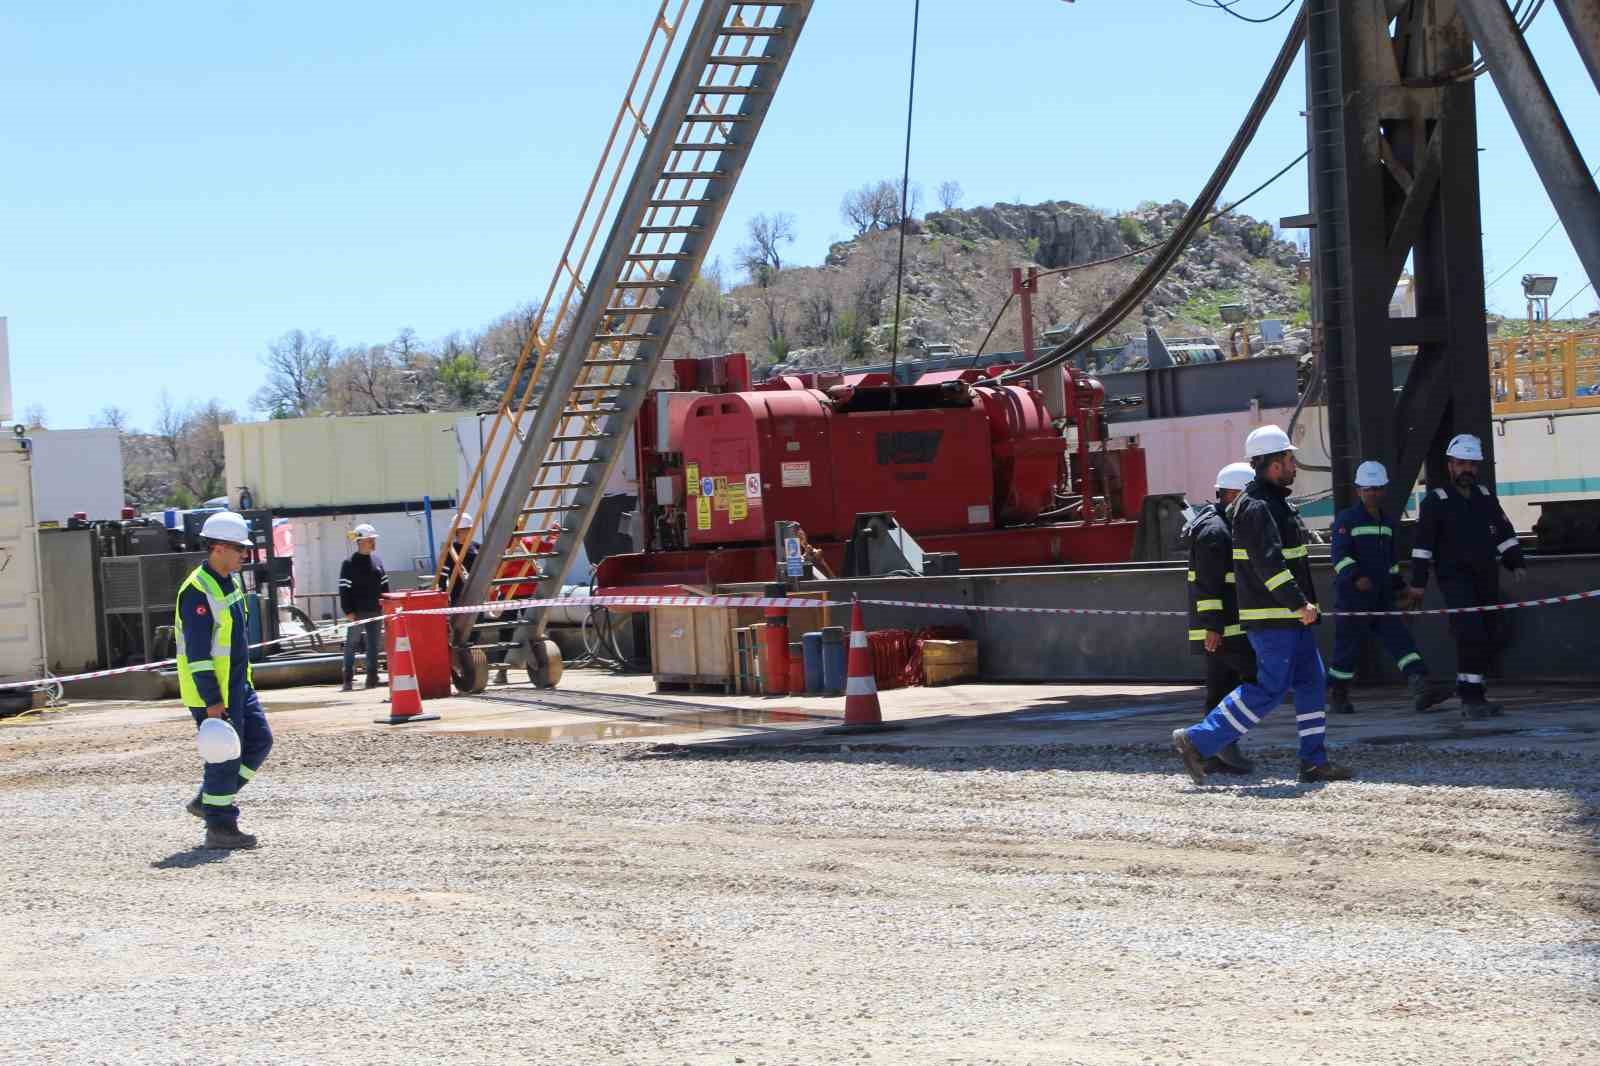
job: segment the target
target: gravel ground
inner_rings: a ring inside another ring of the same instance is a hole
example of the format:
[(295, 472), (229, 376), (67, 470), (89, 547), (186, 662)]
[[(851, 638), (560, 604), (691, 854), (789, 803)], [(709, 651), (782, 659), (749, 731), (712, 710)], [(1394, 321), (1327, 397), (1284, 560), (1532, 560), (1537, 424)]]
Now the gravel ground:
[(64, 715), (45, 725), (0, 728), (0, 1062), (37, 1063), (1052, 1063), (1600, 1063), (1600, 763), (1577, 757), (1362, 748), (1352, 754), (1368, 781), (1310, 789), (1269, 773), (1237, 787), (1193, 789), (1162, 749), (825, 750), (698, 755), (399, 733), (286, 734), (244, 803), (263, 848), (234, 854), (197, 850), (198, 824), (180, 810), (198, 776), (182, 722), (114, 730), (101, 717)]

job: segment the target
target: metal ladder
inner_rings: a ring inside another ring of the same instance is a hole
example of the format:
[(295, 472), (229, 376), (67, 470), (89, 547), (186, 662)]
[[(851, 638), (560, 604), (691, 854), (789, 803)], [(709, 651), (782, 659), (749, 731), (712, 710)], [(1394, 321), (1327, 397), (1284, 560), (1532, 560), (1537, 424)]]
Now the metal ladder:
[[(653, 127), (644, 118), (668, 56), (683, 28), (687, 0), (664, 0), (544, 305), (485, 438), (484, 450), (462, 496), (463, 509), (503, 488), (483, 530), (481, 554), (463, 581), (454, 523), (438, 568), (442, 584), (463, 586), (460, 603), (482, 603), (513, 586), (534, 586), (537, 598), (557, 597), (633, 425), (809, 13), (812, 0), (706, 0), (688, 33)], [(462, 614), (451, 617), (459, 686), (477, 692), (487, 680), (485, 651), (524, 645), (537, 656), (548, 612), (535, 608), (524, 614), (515, 642), (498, 643), (488, 635), (511, 623)], [(636, 165), (586, 284), (580, 280), (628, 161), (642, 139)], [(499, 577), (504, 563), (533, 564), (538, 576)], [(555, 543), (531, 550), (529, 545), (551, 536)]]

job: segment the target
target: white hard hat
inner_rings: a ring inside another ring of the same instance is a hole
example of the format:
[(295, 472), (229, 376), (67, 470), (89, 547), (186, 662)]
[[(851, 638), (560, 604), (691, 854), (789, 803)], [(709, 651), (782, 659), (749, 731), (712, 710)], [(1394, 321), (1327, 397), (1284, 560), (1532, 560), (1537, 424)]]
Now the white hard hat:
[(1360, 488), (1380, 488), (1388, 485), (1389, 481), (1386, 469), (1381, 462), (1371, 460), (1360, 463), (1356, 471), (1354, 481), (1355, 485)]
[(1244, 490), (1254, 480), (1255, 474), (1253, 469), (1248, 463), (1232, 463), (1222, 468), (1216, 476), (1215, 488), (1219, 490)]
[(376, 539), (379, 535), (377, 531), (371, 524), (365, 523), (360, 523), (351, 530), (349, 535), (351, 539), (357, 540), (366, 539)]
[(1480, 439), (1473, 434), (1459, 434), (1452, 438), (1446, 450), (1446, 457), (1469, 461), (1482, 461), (1484, 457)]
[(470, 512), (460, 511), (457, 517), (457, 528), (471, 528), (475, 523), (474, 517)]
[(226, 511), (211, 514), (205, 521), (200, 532), (201, 539), (225, 542), (243, 546), (253, 546), (247, 522), (240, 514)]
[(220, 718), (207, 718), (200, 725), (197, 736), (197, 745), (202, 759), (208, 763), (223, 763), (239, 758), (241, 751), (241, 743), (238, 735), (230, 723)]
[(1285, 432), (1276, 425), (1266, 425), (1253, 430), (1248, 436), (1246, 442), (1246, 457), (1252, 459), (1269, 455), (1297, 450)]

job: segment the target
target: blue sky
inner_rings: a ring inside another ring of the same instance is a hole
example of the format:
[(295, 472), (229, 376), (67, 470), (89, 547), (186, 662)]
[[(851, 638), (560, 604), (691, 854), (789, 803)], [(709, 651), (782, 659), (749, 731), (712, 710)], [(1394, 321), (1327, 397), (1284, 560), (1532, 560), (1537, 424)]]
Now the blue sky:
[[(244, 413), (261, 378), (260, 353), (287, 329), (319, 330), (345, 344), (380, 342), (406, 326), (429, 338), (476, 327), (543, 293), (658, 0), (375, 2), (54, 3), (18, 0), (0, 9), (0, 315), (9, 316), (15, 410), (42, 403), (54, 427), (84, 426), (105, 405), (119, 405), (148, 427), (163, 388), (180, 402), (216, 397)], [(966, 204), (1067, 199), (1115, 210), (1194, 194), (1234, 129), (1286, 29), (1283, 21), (1256, 27), (1180, 0), (924, 0), (912, 175), (928, 192), (949, 178), (964, 186)], [(819, 0), (713, 251), (729, 259), (751, 214), (788, 210), (799, 222), (793, 262), (814, 264), (845, 231), (837, 206), (846, 189), (900, 173), (911, 0)], [(1486, 258), (1490, 278), (1526, 250), (1556, 216), (1488, 79), (1479, 82)], [(1529, 36), (1591, 166), (1600, 164), (1600, 102), (1551, 5)], [(1232, 192), (1246, 191), (1304, 149), (1303, 76), (1295, 72), (1239, 171)], [(1489, 294), (1492, 309), (1521, 315), (1519, 277), (1528, 270), (1560, 274), (1557, 304), (1584, 282), (1581, 267), (1560, 227)], [(1249, 207), (1271, 220), (1306, 208), (1304, 166)], [(1270, 14), (1279, 0), (1240, 0), (1239, 10)], [(1591, 292), (1572, 305), (1569, 316), (1600, 306)]]

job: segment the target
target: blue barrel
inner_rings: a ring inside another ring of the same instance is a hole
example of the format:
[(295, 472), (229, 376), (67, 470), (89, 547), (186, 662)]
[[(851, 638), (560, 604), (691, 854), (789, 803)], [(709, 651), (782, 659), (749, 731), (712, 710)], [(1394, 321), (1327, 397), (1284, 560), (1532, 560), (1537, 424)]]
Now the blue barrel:
[(175, 529), (179, 528), (179, 520), (178, 509), (174, 508), (166, 508), (163, 513), (163, 518), (164, 524), (167, 529)]
[[(246, 601), (248, 610), (246, 627), (247, 643), (254, 645), (263, 641), (262, 598), (259, 593), (246, 593)], [(252, 662), (259, 662), (266, 658), (266, 649), (252, 648), (248, 656)]]
[(823, 639), (820, 631), (804, 633), (801, 642), (804, 667), (805, 689), (808, 694), (820, 694), (824, 692)]
[(846, 686), (848, 650), (845, 627), (831, 626), (821, 629), (823, 672), (823, 690), (825, 694), (832, 695), (842, 694)]

